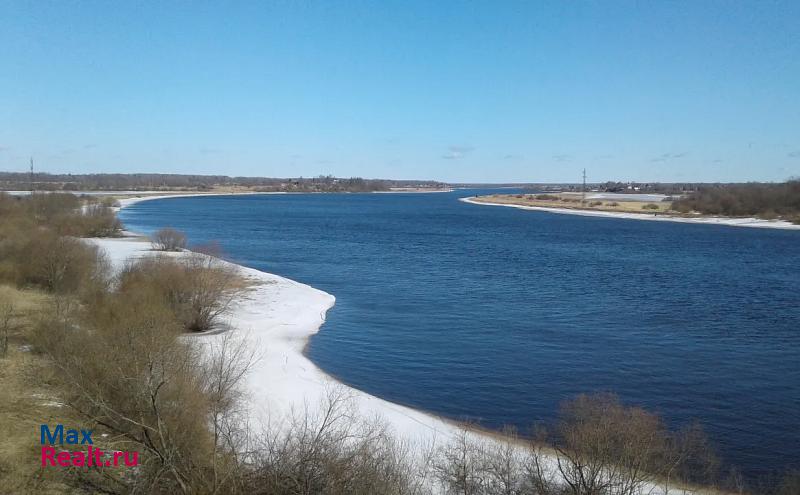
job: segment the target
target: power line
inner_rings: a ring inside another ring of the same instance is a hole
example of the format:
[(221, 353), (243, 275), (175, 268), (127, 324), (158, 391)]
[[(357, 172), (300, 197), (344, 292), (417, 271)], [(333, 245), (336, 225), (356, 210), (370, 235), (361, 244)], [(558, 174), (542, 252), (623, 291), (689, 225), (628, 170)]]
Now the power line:
[(582, 203), (585, 202), (586, 197), (586, 170), (584, 167), (582, 175), (583, 180), (582, 187)]

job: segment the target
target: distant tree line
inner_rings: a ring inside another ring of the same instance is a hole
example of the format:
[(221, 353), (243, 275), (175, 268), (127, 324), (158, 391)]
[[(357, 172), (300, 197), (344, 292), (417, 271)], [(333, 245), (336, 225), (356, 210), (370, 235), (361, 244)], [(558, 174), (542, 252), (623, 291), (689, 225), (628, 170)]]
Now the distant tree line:
[(624, 193), (628, 192), (645, 193), (679, 194), (698, 190), (700, 188), (709, 185), (702, 183), (662, 183), (658, 182), (648, 183), (632, 182), (609, 181), (597, 185), (597, 189), (602, 192), (617, 193)]
[[(643, 193), (673, 195), (685, 194), (709, 187), (719, 186), (722, 184), (690, 182), (675, 183), (657, 182), (611, 181), (586, 183), (586, 190), (610, 193)], [(581, 192), (584, 184), (578, 183), (549, 183), (547, 184), (522, 184), (514, 186), (523, 188), (526, 193), (551, 192)]]
[(338, 178), (330, 175), (311, 178), (302, 178), (233, 177), (217, 175), (149, 174), (64, 174), (0, 172), (0, 190), (80, 191), (111, 191), (130, 190), (134, 191), (155, 190), (191, 190), (202, 191), (222, 187), (243, 187), (266, 192), (278, 191), (293, 192), (363, 192), (382, 191), (397, 187), (425, 187), (432, 188), (443, 187), (445, 184), (434, 181), (369, 179), (357, 178)]
[(800, 180), (791, 180), (784, 183), (759, 183), (716, 185), (703, 187), (697, 191), (673, 202), (672, 208), (677, 211), (685, 213), (694, 211), (706, 214), (740, 217), (749, 216), (767, 219), (781, 218), (796, 223), (800, 223)]

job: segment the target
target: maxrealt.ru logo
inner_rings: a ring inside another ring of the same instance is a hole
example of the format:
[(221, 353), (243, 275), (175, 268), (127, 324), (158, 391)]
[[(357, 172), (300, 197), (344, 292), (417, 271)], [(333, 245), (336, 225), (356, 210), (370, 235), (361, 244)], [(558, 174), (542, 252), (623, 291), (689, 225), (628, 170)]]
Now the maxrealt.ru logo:
[[(74, 467), (113, 467), (120, 466), (120, 459), (126, 467), (132, 467), (138, 465), (138, 452), (124, 452), (120, 451), (106, 452), (100, 449), (93, 447), (92, 430), (74, 429), (66, 429), (59, 423), (52, 431), (48, 425), (42, 424), (40, 428), (41, 454), (41, 466)], [(87, 445), (86, 451), (73, 451), (63, 450), (57, 451), (55, 445)]]

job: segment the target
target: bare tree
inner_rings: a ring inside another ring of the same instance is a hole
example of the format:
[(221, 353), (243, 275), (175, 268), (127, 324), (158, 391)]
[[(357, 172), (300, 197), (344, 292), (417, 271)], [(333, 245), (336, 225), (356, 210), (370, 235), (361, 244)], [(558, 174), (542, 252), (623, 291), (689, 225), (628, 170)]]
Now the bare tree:
[(341, 388), (330, 389), (324, 402), (317, 408), (308, 408), (267, 432), (254, 450), (255, 464), (249, 486), (251, 494), (302, 495), (325, 494), (329, 495), (414, 494), (426, 493), (419, 483), (415, 468), (409, 461), (409, 447), (396, 441), (381, 420), (359, 417), (351, 399)]
[(490, 495), (516, 495), (522, 493), (524, 480), (524, 471), (522, 467), (524, 463), (521, 449), (514, 443), (517, 439), (516, 431), (507, 427), (501, 437), (489, 446), (488, 458), (484, 465), (488, 475), (486, 479), (486, 493)]
[(558, 470), (573, 495), (600, 495), (611, 493), (622, 495), (633, 495), (639, 492), (646, 483), (654, 484), (667, 465), (664, 461), (665, 455), (669, 448), (670, 433), (659, 417), (636, 407), (624, 407), (613, 394), (599, 394), (591, 396), (582, 395), (563, 404), (557, 431), (556, 449)]
[(719, 461), (709, 444), (708, 438), (700, 425), (696, 423), (671, 433), (666, 440), (666, 447), (660, 459), (658, 473), (662, 481), (664, 493), (669, 493), (672, 484), (692, 482), (690, 483), (712, 484), (716, 478)]
[(747, 489), (745, 480), (741, 472), (733, 466), (728, 472), (727, 477), (721, 482), (726, 491), (740, 495), (747, 493)]
[(563, 484), (560, 480), (558, 470), (552, 461), (554, 454), (546, 449), (547, 431), (540, 427), (535, 429), (534, 434), (528, 442), (522, 468), (525, 479), (525, 486), (528, 493), (540, 495), (548, 495), (562, 493)]
[(241, 405), (246, 398), (241, 388), (243, 380), (255, 362), (260, 358), (254, 349), (249, 348), (245, 340), (237, 337), (231, 332), (226, 332), (204, 344), (204, 358), (197, 370), (202, 388), (208, 403), (208, 413), (210, 417), (213, 450), (211, 458), (213, 482), (213, 486), (225, 486), (232, 482), (241, 481), (242, 473), (239, 468), (245, 460), (240, 456), (247, 451), (241, 448), (247, 444), (247, 436), (249, 432), (244, 426), (247, 422), (246, 411), (241, 409)]
[(485, 449), (485, 442), (477, 441), (472, 437), (466, 428), (461, 428), (454, 439), (441, 449), (434, 464), (434, 471), (437, 478), (448, 494), (473, 495), (487, 493), (486, 469), (487, 455)]
[(152, 238), (152, 245), (155, 250), (162, 251), (179, 251), (186, 248), (187, 243), (187, 239), (185, 234), (175, 229), (169, 228), (163, 228), (155, 233)]
[(563, 493), (564, 483), (552, 463), (553, 456), (545, 451), (545, 447), (538, 439), (522, 440), (513, 429), (505, 429), (503, 435), (490, 439), (471, 432), (469, 427), (463, 427), (458, 434), (445, 446), (437, 451), (433, 465), (434, 475), (441, 485), (444, 493), (453, 494), (497, 495), (554, 495)]

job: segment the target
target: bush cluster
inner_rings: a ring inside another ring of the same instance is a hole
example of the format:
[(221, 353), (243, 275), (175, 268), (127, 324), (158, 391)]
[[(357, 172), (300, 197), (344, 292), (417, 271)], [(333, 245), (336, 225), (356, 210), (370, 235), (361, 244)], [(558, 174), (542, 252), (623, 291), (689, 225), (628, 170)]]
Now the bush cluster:
[(672, 209), (682, 213), (696, 212), (713, 215), (734, 216), (751, 216), (768, 219), (781, 218), (800, 224), (800, 180), (793, 180), (784, 183), (772, 184), (753, 183), (749, 184), (725, 185), (703, 188), (691, 194), (672, 203)]
[(35, 194), (25, 197), (15, 197), (0, 193), (0, 281), (23, 287), (32, 286), (41, 288), (49, 292), (61, 294), (89, 290), (93, 284), (104, 284), (106, 272), (104, 256), (96, 248), (79, 240), (78, 237), (114, 236), (118, 234), (121, 226), (113, 211), (109, 207), (93, 202), (88, 203), (70, 194)]
[(209, 330), (228, 309), (233, 299), (242, 287), (241, 280), (234, 267), (210, 256), (194, 253), (179, 260), (164, 256), (154, 256), (131, 263), (122, 270), (118, 278), (118, 291), (123, 294), (151, 293), (170, 308), (185, 330), (194, 332)]
[(187, 244), (187, 240), (186, 235), (181, 232), (171, 228), (163, 228), (155, 233), (153, 236), (152, 241), (153, 248), (159, 251), (179, 251), (186, 248)]

